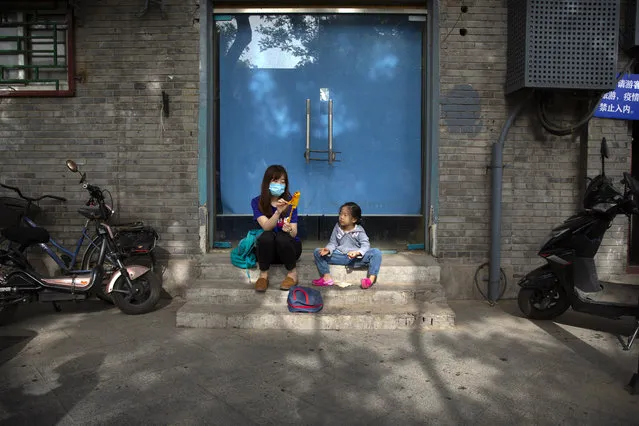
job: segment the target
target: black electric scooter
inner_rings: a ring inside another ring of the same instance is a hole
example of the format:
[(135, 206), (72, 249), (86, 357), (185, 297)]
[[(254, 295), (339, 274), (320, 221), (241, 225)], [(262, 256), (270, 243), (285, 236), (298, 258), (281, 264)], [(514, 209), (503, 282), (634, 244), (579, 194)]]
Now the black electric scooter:
[[(628, 216), (639, 213), (639, 181), (625, 173), (623, 178), (624, 192), (620, 193), (614, 186), (610, 178), (605, 175), (605, 158), (608, 158), (608, 147), (604, 137), (601, 144), (602, 171), (589, 184), (584, 195), (584, 210), (570, 217), (559, 226), (553, 229), (537, 254), (546, 260), (546, 264), (530, 272), (519, 281), (518, 306), (525, 316), (532, 319), (547, 320), (555, 318), (571, 307), (576, 311), (608, 318), (633, 317), (637, 320), (637, 325), (632, 335), (622, 342), (624, 350), (630, 350), (639, 332), (639, 285), (633, 285), (605, 282), (598, 279), (594, 258), (599, 248), (605, 233), (617, 215), (623, 214)], [(637, 371), (633, 376), (627, 388), (630, 393), (635, 394), (639, 392), (639, 363)]]

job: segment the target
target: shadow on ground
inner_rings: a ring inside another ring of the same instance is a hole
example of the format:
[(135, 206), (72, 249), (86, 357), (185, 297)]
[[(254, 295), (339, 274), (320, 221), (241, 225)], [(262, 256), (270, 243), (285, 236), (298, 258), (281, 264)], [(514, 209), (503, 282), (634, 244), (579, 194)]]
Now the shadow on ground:
[(534, 323), (520, 317), (507, 302), (493, 309), (479, 302), (451, 304), (459, 317), (457, 330), (432, 332), (316, 331), (307, 332), (186, 329), (174, 328), (175, 312), (180, 304), (175, 301), (157, 312), (139, 317), (124, 316), (115, 309), (44, 314), (19, 320), (13, 327), (0, 329), (0, 335), (29, 330), (18, 351), (0, 366), (0, 379), (4, 385), (0, 400), (0, 421), (13, 424), (39, 419), (39, 413), (48, 413), (47, 424), (350, 424), (636, 424), (638, 400), (622, 389), (636, 365), (636, 349), (631, 353), (622, 352), (613, 334), (627, 332), (628, 322), (613, 322), (600, 326), (607, 331), (584, 328), (579, 314), (568, 313), (557, 323)]

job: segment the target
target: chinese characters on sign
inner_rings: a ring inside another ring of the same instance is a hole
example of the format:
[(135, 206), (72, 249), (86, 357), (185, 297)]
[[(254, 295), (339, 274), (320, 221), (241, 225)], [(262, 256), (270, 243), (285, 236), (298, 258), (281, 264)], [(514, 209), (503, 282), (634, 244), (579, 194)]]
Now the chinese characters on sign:
[(603, 95), (594, 115), (596, 117), (629, 120), (639, 120), (639, 74), (627, 74), (618, 81), (616, 89)]

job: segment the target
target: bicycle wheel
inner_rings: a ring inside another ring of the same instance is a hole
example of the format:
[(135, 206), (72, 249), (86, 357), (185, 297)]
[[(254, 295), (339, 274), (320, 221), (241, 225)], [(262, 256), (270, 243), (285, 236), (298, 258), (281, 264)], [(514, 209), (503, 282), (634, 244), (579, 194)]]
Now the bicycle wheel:
[[(94, 293), (96, 297), (110, 304), (114, 304), (112, 297), (106, 293), (108, 283), (113, 273), (116, 269), (114, 264), (111, 263), (107, 257), (104, 262), (103, 266), (104, 270), (104, 277), (102, 283), (94, 285)], [(83, 256), (81, 267), (84, 270), (89, 270), (96, 266), (99, 256), (101, 243), (101, 237), (97, 236), (94, 240)], [(124, 265), (140, 265), (148, 267), (154, 272), (156, 264), (155, 255), (151, 252), (140, 254), (123, 256), (123, 261)]]

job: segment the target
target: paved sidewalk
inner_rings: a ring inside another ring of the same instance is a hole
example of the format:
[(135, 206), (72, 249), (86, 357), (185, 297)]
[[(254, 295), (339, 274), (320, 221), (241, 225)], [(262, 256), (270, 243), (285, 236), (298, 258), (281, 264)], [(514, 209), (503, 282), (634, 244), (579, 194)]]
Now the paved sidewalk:
[(449, 425), (475, 424), (486, 425), (568, 424), (581, 425), (639, 425), (639, 396), (631, 396), (623, 389), (637, 363), (639, 347), (623, 353), (613, 333), (630, 333), (632, 321), (609, 321), (569, 312), (556, 322), (534, 323), (519, 317), (515, 302), (508, 301), (492, 308), (481, 302), (451, 302), (459, 323), (455, 330), (430, 332), (397, 331), (387, 332), (357, 331), (300, 332), (192, 329), (175, 329), (175, 312), (182, 302), (176, 301), (149, 315), (132, 317), (97, 302), (63, 306), (63, 313), (55, 313), (49, 305), (25, 308), (12, 325), (0, 329), (0, 424), (68, 425), (83, 424), (216, 424), (223, 425), (266, 424), (395, 425), (418, 424)]

